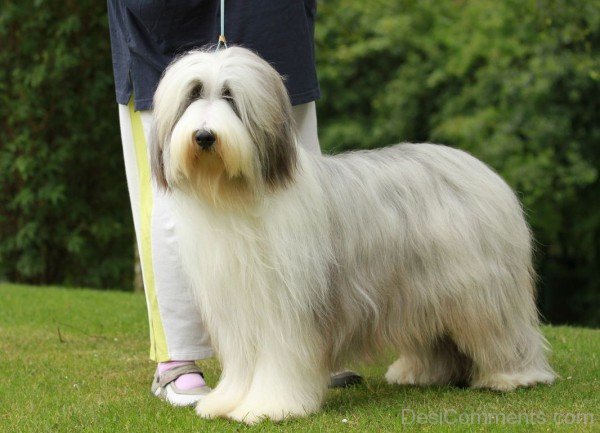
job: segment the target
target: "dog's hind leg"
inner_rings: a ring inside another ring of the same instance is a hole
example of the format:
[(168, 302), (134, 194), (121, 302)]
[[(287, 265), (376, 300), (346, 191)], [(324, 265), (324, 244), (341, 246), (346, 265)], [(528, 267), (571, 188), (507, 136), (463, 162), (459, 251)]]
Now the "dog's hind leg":
[(537, 328), (531, 325), (525, 325), (520, 329), (511, 329), (512, 334), (498, 335), (493, 338), (487, 338), (482, 335), (461, 336), (460, 343), (464, 344), (474, 362), (472, 377), (470, 385), (475, 388), (486, 388), (498, 391), (510, 391), (520, 387), (526, 387), (541, 383), (552, 383), (555, 378), (555, 374), (550, 367), (545, 357), (545, 340)]
[(461, 354), (449, 338), (443, 337), (430, 344), (422, 346), (416, 346), (409, 349), (402, 350), (399, 358), (389, 367), (385, 377), (388, 383), (392, 384), (425, 386), (432, 385), (444, 385), (465, 382), (471, 366), (470, 359)]
[(451, 324), (448, 331), (459, 350), (472, 359), (473, 363), (470, 385), (475, 388), (486, 388), (499, 391), (510, 391), (520, 387), (532, 386), (537, 383), (552, 383), (555, 376), (546, 359), (546, 342), (539, 328), (533, 299), (522, 298), (509, 302), (497, 295), (493, 305), (477, 306), (463, 302), (455, 317), (461, 317)]

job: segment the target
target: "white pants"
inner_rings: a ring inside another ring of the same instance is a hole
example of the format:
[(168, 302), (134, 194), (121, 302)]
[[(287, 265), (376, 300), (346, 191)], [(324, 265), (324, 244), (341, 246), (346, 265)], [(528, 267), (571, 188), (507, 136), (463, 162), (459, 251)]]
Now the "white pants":
[[(181, 267), (171, 211), (171, 197), (166, 193), (158, 191), (151, 179), (147, 141), (148, 135), (151, 129), (152, 115), (151, 111), (135, 112), (131, 101), (127, 106), (119, 105), (120, 126), (128, 187), (144, 283), (148, 312), (150, 332), (150, 359), (159, 362), (174, 360), (198, 360), (212, 356), (212, 350), (209, 339), (189, 291), (189, 286)], [(293, 107), (293, 113), (302, 146), (311, 151), (320, 152), (317, 130), (316, 107), (314, 102)]]

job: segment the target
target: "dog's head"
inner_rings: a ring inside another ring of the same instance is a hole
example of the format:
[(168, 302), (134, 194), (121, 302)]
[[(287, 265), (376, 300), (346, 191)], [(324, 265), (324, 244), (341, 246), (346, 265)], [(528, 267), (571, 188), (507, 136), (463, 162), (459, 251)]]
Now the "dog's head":
[(290, 101), (281, 77), (268, 63), (249, 50), (237, 46), (215, 52), (206, 50), (192, 51), (175, 60), (166, 70), (155, 93), (154, 104), (154, 138), (151, 144), (152, 172), (158, 184), (166, 188), (179, 188), (215, 203), (249, 198), (284, 186), (294, 179), (297, 155), (296, 141)]

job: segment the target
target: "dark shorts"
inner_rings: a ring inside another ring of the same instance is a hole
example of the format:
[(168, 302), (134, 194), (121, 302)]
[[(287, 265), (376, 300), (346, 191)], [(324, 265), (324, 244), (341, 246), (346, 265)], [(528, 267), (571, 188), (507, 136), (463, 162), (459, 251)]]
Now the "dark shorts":
[[(194, 48), (217, 42), (220, 31), (220, 1), (214, 0), (168, 1), (128, 0), (108, 0), (108, 11), (117, 102), (126, 105), (134, 93), (136, 110), (151, 109), (154, 92), (163, 71), (176, 55)], [(293, 105), (297, 105), (318, 99), (320, 95), (315, 65), (314, 46), (314, 21), (316, 10), (316, 0), (225, 0), (225, 34), (229, 44), (243, 46), (255, 51), (270, 63), (283, 76)]]

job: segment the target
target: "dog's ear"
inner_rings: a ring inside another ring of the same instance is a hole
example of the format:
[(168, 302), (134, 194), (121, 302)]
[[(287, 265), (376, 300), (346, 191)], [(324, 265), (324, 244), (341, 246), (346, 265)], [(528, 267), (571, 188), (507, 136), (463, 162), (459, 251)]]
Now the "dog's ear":
[(160, 190), (168, 190), (169, 186), (166, 177), (163, 154), (163, 148), (160, 143), (155, 122), (154, 121), (152, 126), (148, 144), (150, 153), (150, 161), (152, 177), (153, 177)]
[(267, 62), (254, 55), (257, 60), (251, 64), (256, 68), (256, 75), (261, 78), (252, 98), (245, 101), (246, 112), (245, 120), (248, 124), (250, 133), (257, 148), (258, 155), (263, 182), (271, 189), (285, 186), (293, 181), (297, 166), (296, 129), (294, 122), (290, 100), (282, 78)]
[(295, 126), (288, 94), (282, 83), (280, 89), (279, 87), (273, 96), (278, 99), (277, 104), (280, 108), (281, 118), (266, 141), (261, 163), (263, 178), (264, 182), (269, 186), (273, 188), (286, 185), (293, 180), (296, 168), (297, 158)]
[(293, 180), (296, 171), (297, 155), (295, 148), (293, 149), (287, 145), (291, 142), (287, 139), (283, 139), (286, 145), (285, 150), (281, 150), (285, 147), (277, 144), (273, 149), (271, 156), (267, 158), (267, 162), (266, 169), (264, 173), (264, 178), (268, 185), (275, 188), (279, 186), (285, 186)]

